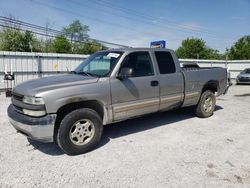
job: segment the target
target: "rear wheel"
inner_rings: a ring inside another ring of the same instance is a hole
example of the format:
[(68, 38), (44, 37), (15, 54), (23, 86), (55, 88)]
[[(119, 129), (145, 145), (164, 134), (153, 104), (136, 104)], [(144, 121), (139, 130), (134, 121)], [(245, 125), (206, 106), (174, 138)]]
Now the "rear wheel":
[(63, 118), (63, 119), (58, 130), (57, 137), (57, 142), (61, 149), (66, 153), (70, 155), (75, 155), (85, 153), (95, 148), (99, 142), (101, 138), (103, 128), (101, 119), (97, 112), (93, 110), (85, 108), (81, 109), (78, 109), (71, 112)]
[(197, 116), (202, 118), (206, 118), (212, 116), (215, 108), (216, 102), (216, 98), (213, 92), (209, 90), (208, 90), (204, 92), (203, 92), (200, 98), (200, 100), (197, 106), (196, 107), (195, 111)]

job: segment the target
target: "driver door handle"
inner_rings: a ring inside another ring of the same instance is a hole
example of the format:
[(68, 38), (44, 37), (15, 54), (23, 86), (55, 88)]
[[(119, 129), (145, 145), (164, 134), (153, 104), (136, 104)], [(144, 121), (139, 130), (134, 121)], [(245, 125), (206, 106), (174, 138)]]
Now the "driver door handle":
[(155, 80), (156, 81), (151, 81), (151, 85), (152, 87), (160, 85), (159, 84), (159, 82)]

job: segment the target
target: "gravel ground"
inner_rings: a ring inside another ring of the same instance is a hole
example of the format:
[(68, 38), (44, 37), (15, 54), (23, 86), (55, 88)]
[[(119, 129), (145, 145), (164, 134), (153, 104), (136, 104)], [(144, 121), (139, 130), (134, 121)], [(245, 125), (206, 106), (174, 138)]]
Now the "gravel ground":
[(207, 119), (200, 119), (194, 116), (189, 108), (168, 112), (155, 114), (140, 118), (105, 126), (103, 138), (99, 147), (93, 151), (79, 156), (67, 156), (54, 144), (46, 144), (27, 140), (23, 135), (17, 133), (7, 120), (6, 109), (9, 103), (9, 99), (4, 98), (3, 93), (0, 98), (0, 187), (126, 187), (246, 187), (250, 187), (250, 86), (233, 86), (227, 95), (218, 98), (216, 110), (213, 116)]

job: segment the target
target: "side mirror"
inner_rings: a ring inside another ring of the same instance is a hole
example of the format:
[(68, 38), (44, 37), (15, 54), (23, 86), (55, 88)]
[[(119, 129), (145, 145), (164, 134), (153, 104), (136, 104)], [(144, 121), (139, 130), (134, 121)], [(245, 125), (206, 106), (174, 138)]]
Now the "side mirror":
[(121, 68), (120, 72), (117, 77), (119, 80), (122, 80), (126, 78), (132, 77), (133, 73), (133, 69), (128, 67), (123, 67), (125, 68)]

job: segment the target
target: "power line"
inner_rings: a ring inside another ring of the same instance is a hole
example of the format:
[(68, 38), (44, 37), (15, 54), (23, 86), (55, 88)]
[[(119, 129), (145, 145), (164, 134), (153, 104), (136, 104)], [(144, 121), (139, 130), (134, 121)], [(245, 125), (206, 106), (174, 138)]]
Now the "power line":
[[(37, 32), (30, 30), (19, 28), (14, 27), (6, 25), (0, 23), (0, 26), (6, 28), (15, 29), (13, 30), (18, 30), (26, 32), (31, 32), (31, 33), (43, 36), (54, 38), (56, 38), (56, 36), (55, 35), (51, 35), (43, 33)], [(73, 42), (84, 43), (88, 44), (92, 44), (92, 43), (88, 41), (72, 40)], [(105, 43), (107, 43), (108, 44), (117, 46), (117, 44), (104, 41), (102, 41), (98, 40), (99, 44), (100, 42)], [(96, 42), (98, 41), (94, 40), (92, 40)], [(120, 47), (124, 47), (126, 46), (122, 46)]]
[(32, 32), (30, 33), (37, 34), (43, 36), (52, 37), (52, 38), (56, 37), (56, 36), (43, 33), (33, 31), (25, 29), (15, 27), (6, 25), (0, 23), (0, 26), (6, 28), (17, 30), (28, 32)]
[[(32, 32), (32, 33), (44, 36), (51, 37), (55, 37), (58, 35), (64, 35), (64, 33), (60, 31), (53, 29), (48, 29), (48, 28), (22, 21), (10, 18), (4, 17), (5, 16), (0, 16), (0, 21), (4, 22), (0, 25), (0, 26), (4, 27), (11, 28), (19, 30)], [(115, 43), (97, 39), (92, 38), (88, 38), (84, 41), (74, 40), (72, 41), (76, 42), (91, 43), (88, 41), (96, 42), (109, 45), (123, 47), (127, 48), (130, 46), (127, 46)], [(12, 25), (15, 24), (21, 27), (25, 27), (27, 29), (22, 28), (18, 28), (11, 26), (7, 26), (3, 24), (8, 23)], [(49, 30), (51, 34), (55, 34), (53, 35), (46, 34), (48, 33)], [(47, 33), (44, 33), (45, 32)]]
[[(136, 17), (142, 17), (147, 20), (143, 22), (151, 25), (155, 25), (159, 27), (171, 29), (177, 31), (184, 33), (195, 34), (193, 33), (202, 34), (208, 34), (208, 36), (207, 37), (215, 39), (221, 39), (222, 37), (225, 39), (224, 35), (222, 36), (217, 36), (213, 33), (211, 33), (207, 31), (199, 31), (191, 28), (187, 28), (187, 26), (183, 27), (185, 26), (180, 27), (180, 24), (176, 25), (170, 24), (163, 25), (159, 23), (151, 23), (147, 22), (149, 18), (150, 19), (158, 19), (155, 17), (151, 17), (153, 16), (143, 14), (143, 15), (137, 13), (137, 11), (131, 10), (131, 9), (115, 7), (113, 5), (106, 1), (100, 1), (105, 4), (109, 4), (105, 6), (107, 6), (114, 9), (118, 9), (126, 13), (126, 12), (131, 14), (131, 12), (139, 16)], [(104, 23), (106, 23), (110, 25), (115, 26), (121, 27), (125, 29), (131, 30), (135, 30), (135, 28), (130, 28), (126, 26), (120, 24), (109, 22), (108, 22), (105, 20), (98, 19), (78, 13), (74, 11), (72, 11), (44, 3), (40, 2), (36, 0), (30, 0), (32, 2), (55, 10), (64, 12), (74, 15), (82, 17), (99, 22)], [(84, 5), (82, 3), (73, 1), (74, 0), (69, 0), (72, 2), (79, 5), (80, 4)], [(91, 0), (94, 1), (98, 4), (100, 4), (100, 2), (95, 0)], [(119, 15), (121, 17), (125, 17), (120, 15)], [(30, 1), (29, 0), (25, 0), (28, 1)]]
[(42, 6), (52, 9), (66, 13), (77, 16), (78, 17), (86, 18), (90, 20), (92, 20), (96, 22), (103, 23), (101, 24), (105, 23), (112, 26), (113, 27), (117, 26), (128, 30), (134, 29), (135, 28), (125, 26), (121, 24), (117, 23), (108, 22), (108, 21), (96, 18), (91, 17), (84, 14), (78, 13), (77, 12), (62, 8), (52, 5), (42, 2), (35, 0), (26, 0), (24, 1), (28, 1), (39, 5)]
[(17, 25), (21, 24), (22, 25), (31, 27), (44, 30), (45, 29), (47, 31), (58, 32), (58, 30), (53, 30), (55, 29), (48, 28), (41, 26), (33, 24), (26, 22), (11, 18), (3, 16), (0, 16), (0, 20), (5, 21), (12, 21), (12, 22), (17, 24)]
[[(156, 20), (156, 19), (159, 20), (159, 18), (151, 16), (151, 15), (141, 13), (132, 9), (129, 9), (124, 7), (118, 6), (113, 6), (115, 5), (107, 1), (101, 0), (93, 0), (88, 2), (94, 3), (92, 2), (94, 1), (95, 3), (100, 4), (113, 9), (119, 9), (121, 12), (131, 14), (129, 15), (133, 14), (139, 17), (146, 19), (146, 20), (151, 19), (151, 21)], [(166, 22), (167, 20), (167, 24), (173, 26), (173, 28), (178, 29), (191, 30), (189, 31), (199, 32), (199, 30), (190, 28), (185, 28), (187, 27), (183, 24), (179, 24), (179, 23), (168, 20), (165, 19)], [(70, 0), (72, 1), (74, 0)]]
[[(103, 24), (104, 23), (111, 25), (112, 27), (116, 26), (122, 28), (123, 28), (130, 31), (132, 30), (133, 31), (136, 29), (134, 28), (115, 23), (109, 22), (105, 20), (95, 18), (75, 12), (75, 11), (68, 10), (63, 8), (57, 7), (53, 5), (50, 5), (46, 3), (40, 2), (36, 0), (26, 0), (24, 1), (29, 1), (42, 6), (59, 11), (73, 15), (78, 16), (92, 20)], [(144, 21), (144, 23), (146, 23), (150, 25), (155, 25), (159, 27), (166, 28), (179, 31), (184, 33), (188, 33), (192, 34), (197, 33), (203, 34), (202, 33), (198, 31), (194, 32), (190, 31), (184, 31), (183, 29), (172, 26), (166, 25), (160, 25), (156, 23), (149, 23)], [(218, 37), (215, 38), (215, 37), (210, 36), (210, 38), (213, 38), (218, 39)], [(121, 15), (120, 17), (122, 17)]]
[[(154, 17), (147, 18), (149, 17), (142, 16), (136, 12), (138, 16), (134, 16), (132, 20), (137, 19), (138, 21), (138, 17), (140, 19), (139, 21), (147, 24), (151, 26), (154, 25), (158, 26), (158, 27), (170, 29), (179, 31), (185, 33), (183, 32), (192, 34), (197, 33), (201, 34), (204, 33), (204, 32), (196, 30), (196, 29), (189, 28), (182, 26), (184, 27), (179, 27), (171, 25), (163, 25), (159, 23), (148, 22), (149, 20), (147, 19), (151, 19)], [(95, 7), (92, 7), (87, 5), (82, 2), (78, 2), (73, 0), (68, 0), (71, 2), (75, 4), (79, 5), (83, 7), (88, 7), (92, 9), (101, 10), (105, 10), (103, 9), (99, 9)], [(103, 11), (104, 14), (113, 15), (123, 18), (131, 20), (131, 18), (124, 16), (111, 12), (107, 12)], [(117, 9), (116, 7), (112, 6), (108, 6), (106, 7), (112, 8)], [(126, 10), (125, 12), (121, 9), (120, 11), (126, 13)], [(98, 1), (95, 3), (99, 4), (100, 2)], [(211, 35), (213, 35), (210, 33), (206, 33)], [(92, 1), (89, 2), (93, 3)], [(129, 12), (128, 12), (128, 13), (132, 14)]]
[[(169, 20), (165, 18), (158, 18), (151, 15), (139, 12), (135, 10), (120, 6), (114, 6), (114, 4), (109, 2), (105, 0), (92, 0), (88, 2), (102, 5), (103, 7), (103, 5), (112, 9), (119, 9), (120, 11), (125, 13), (137, 15), (138, 17), (142, 17), (146, 19), (147, 21), (148, 19), (155, 20), (159, 20), (166, 21), (164, 22), (160, 22), (163, 24), (166, 22), (167, 22), (168, 26), (171, 25), (172, 29), (180, 30), (192, 31), (195, 33), (203, 33), (211, 35), (215, 35), (218, 36), (218, 33), (214, 33), (216, 32), (211, 30), (205, 29), (198, 29), (199, 27), (196, 29), (190, 28), (186, 28), (189, 26), (186, 24), (181, 24), (177, 22)], [(228, 33), (224, 33), (220, 32), (221, 37), (219, 38), (224, 37), (225, 39), (225, 35), (228, 35), (229, 37)], [(166, 28), (166, 25), (165, 26)]]
[(2, 23), (7, 23), (11, 25), (15, 25), (13, 27), (17, 26), (17, 27), (21, 26), (25, 28), (29, 28), (27, 29), (31, 28), (36, 31), (41, 31), (47, 33), (52, 33), (59, 34), (62, 32), (54, 30), (48, 28), (40, 27), (42, 26), (37, 26), (33, 24), (29, 24), (18, 20), (11, 19), (5, 18), (7, 17), (0, 16), (0, 21), (4, 22)]

